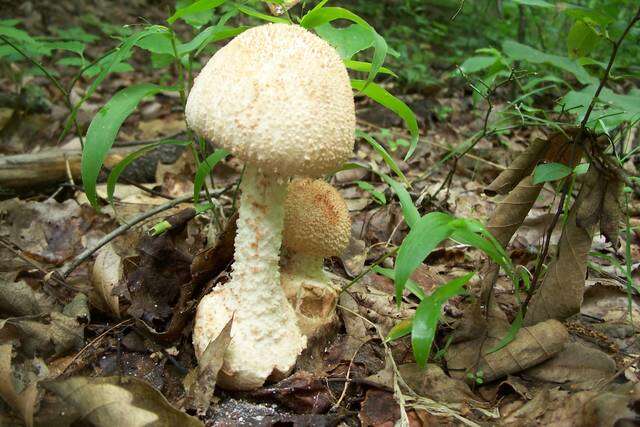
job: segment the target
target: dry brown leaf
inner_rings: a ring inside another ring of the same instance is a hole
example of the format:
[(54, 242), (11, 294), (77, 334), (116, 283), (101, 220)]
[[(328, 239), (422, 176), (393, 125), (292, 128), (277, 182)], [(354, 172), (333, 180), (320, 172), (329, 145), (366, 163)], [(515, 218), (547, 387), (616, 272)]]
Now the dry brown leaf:
[(64, 380), (52, 382), (45, 384), (46, 388), (53, 392), (65, 402), (74, 407), (78, 413), (78, 422), (85, 424), (89, 423), (97, 427), (111, 427), (116, 426), (139, 427), (151, 425), (156, 426), (203, 426), (199, 420), (184, 413), (173, 407), (162, 394), (145, 382), (133, 377), (75, 377)]
[(580, 389), (590, 389), (600, 381), (611, 378), (616, 373), (616, 365), (613, 359), (600, 350), (577, 343), (568, 343), (561, 352), (551, 359), (543, 363), (524, 371), (525, 376), (541, 381), (564, 384), (569, 383)]
[(600, 231), (616, 250), (619, 246), (618, 236), (619, 237), (620, 222), (623, 217), (623, 213), (621, 203), (621, 199), (624, 183), (616, 178), (611, 178), (607, 184), (607, 190), (604, 196), (601, 219), (600, 217)]
[(222, 367), (224, 354), (231, 340), (231, 329), (233, 321), (233, 316), (227, 323), (218, 336), (210, 342), (198, 362), (198, 366), (188, 373), (183, 382), (187, 396), (186, 401), (187, 406), (195, 409), (198, 415), (204, 415), (210, 407), (219, 370)]
[[(447, 364), (452, 376), (459, 378), (466, 377), (467, 373), (483, 372), (484, 381), (492, 381), (523, 370), (536, 365), (552, 357), (561, 351), (568, 339), (568, 333), (563, 324), (555, 320), (551, 320), (520, 329), (513, 341), (501, 349), (491, 353), (488, 352), (504, 337), (506, 331), (505, 326), (506, 318), (502, 322), (497, 315), (494, 328), (490, 321), (487, 331), (487, 337), (480, 336), (476, 339), (451, 346), (446, 355)], [(482, 348), (482, 357), (478, 359), (478, 348)], [(503, 331), (496, 334), (495, 329)]]
[[(398, 366), (399, 373), (408, 386), (419, 395), (429, 398), (442, 403), (461, 403), (478, 400), (465, 382), (447, 376), (444, 372), (438, 365), (432, 364), (427, 364), (424, 369), (413, 363)], [(394, 385), (390, 384), (391, 388)]]
[(40, 313), (41, 309), (35, 291), (23, 281), (15, 282), (9, 282), (0, 280), (0, 314), (4, 316), (21, 316), (34, 315)]
[(116, 316), (120, 318), (119, 298), (113, 291), (123, 278), (123, 264), (122, 259), (115, 249), (113, 245), (109, 243), (99, 250), (96, 257), (92, 272), (92, 283), (97, 296), (102, 304)]
[(596, 224), (601, 219), (604, 198), (607, 191), (607, 180), (597, 168), (591, 167), (585, 176), (581, 191), (581, 197), (575, 203), (577, 207), (576, 222), (581, 228), (587, 228)]
[(490, 185), (485, 188), (484, 192), (489, 196), (493, 196), (497, 194), (503, 195), (508, 193), (512, 190), (528, 175), (530, 175), (537, 164), (545, 155), (550, 145), (549, 141), (542, 139), (536, 139), (529, 145), (525, 151), (518, 155), (512, 162), (507, 169), (501, 172), (498, 176)]
[(33, 426), (33, 416), (35, 408), (37, 396), (37, 383), (33, 382), (29, 384), (20, 391), (16, 390), (12, 373), (11, 361), (12, 357), (12, 344), (8, 343), (0, 344), (0, 397), (12, 408), (21, 415), (28, 427)]
[(49, 317), (49, 323), (47, 324), (28, 318), (19, 318), (7, 319), (5, 323), (15, 329), (20, 340), (20, 351), (28, 356), (32, 356), (37, 354), (46, 355), (61, 355), (74, 348), (78, 348), (82, 346), (84, 342), (84, 326), (80, 324), (76, 318), (70, 317), (58, 312), (52, 312)]
[[(581, 205), (588, 205), (582, 201), (589, 195), (600, 196), (591, 191), (589, 186), (584, 186), (570, 211), (559, 242), (557, 258), (550, 263), (545, 278), (531, 299), (524, 320), (524, 325), (532, 325), (548, 319), (565, 319), (579, 312), (582, 303), (587, 269), (587, 257), (591, 248), (594, 226), (584, 228), (578, 225), (576, 217)], [(591, 181), (596, 173), (590, 170), (588, 174)]]

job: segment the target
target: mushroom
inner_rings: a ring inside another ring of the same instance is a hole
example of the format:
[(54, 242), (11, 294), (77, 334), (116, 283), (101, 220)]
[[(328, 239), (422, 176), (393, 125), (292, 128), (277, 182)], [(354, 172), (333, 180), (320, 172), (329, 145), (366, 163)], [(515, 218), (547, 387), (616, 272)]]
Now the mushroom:
[(347, 206), (339, 192), (324, 180), (296, 179), (290, 183), (285, 201), (285, 215), (283, 237), (283, 246), (286, 252), (281, 273), (281, 282), (286, 295), (295, 310), (301, 332), (309, 338), (323, 336), (331, 330), (330, 326), (337, 320), (335, 313), (338, 291), (323, 268), (323, 260), (327, 257), (340, 255), (348, 245), (351, 232), (351, 223)]
[(217, 383), (226, 389), (249, 390), (258, 388), (267, 380), (277, 380), (289, 373), (306, 344), (306, 338), (297, 326), (295, 314), (280, 284), (279, 264), (287, 180), (291, 176), (320, 176), (336, 169), (349, 157), (353, 149), (355, 130), (355, 109), (349, 77), (338, 53), (326, 42), (297, 25), (268, 24), (247, 30), (216, 52), (197, 77), (186, 104), (186, 118), (191, 129), (229, 151), (245, 163), (245, 172), (242, 182), (234, 261), (230, 282), (213, 290), (200, 301), (196, 315), (193, 337), (196, 356), (200, 357), (233, 315), (231, 342), (224, 355)]

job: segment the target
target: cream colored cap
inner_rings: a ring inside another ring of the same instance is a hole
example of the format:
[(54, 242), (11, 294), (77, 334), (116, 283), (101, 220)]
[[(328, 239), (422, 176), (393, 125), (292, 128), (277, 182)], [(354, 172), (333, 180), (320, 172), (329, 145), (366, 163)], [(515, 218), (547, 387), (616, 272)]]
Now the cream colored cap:
[(303, 178), (294, 180), (289, 184), (288, 192), (285, 202), (285, 214), (283, 236), (283, 246), (295, 252), (308, 255), (322, 257), (336, 256), (341, 254), (349, 243), (351, 231), (351, 223), (346, 203), (338, 191), (332, 186), (324, 181)]
[(285, 176), (301, 175), (320, 176), (336, 169), (349, 158), (353, 150), (355, 130), (355, 112), (352, 89), (346, 69), (336, 50), (317, 36), (297, 25), (267, 24), (247, 30), (216, 52), (199, 74), (189, 95), (186, 107), (187, 122), (192, 129), (246, 162), (259, 167), (263, 172)]

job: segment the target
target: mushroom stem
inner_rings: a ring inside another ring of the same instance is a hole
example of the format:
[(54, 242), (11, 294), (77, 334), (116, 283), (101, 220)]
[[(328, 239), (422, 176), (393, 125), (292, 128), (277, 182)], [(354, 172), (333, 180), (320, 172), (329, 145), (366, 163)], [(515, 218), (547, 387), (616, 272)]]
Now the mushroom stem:
[(306, 277), (321, 281), (329, 281), (323, 268), (324, 259), (321, 257), (288, 251), (283, 263), (283, 267), (289, 274), (301, 277)]
[(254, 166), (248, 164), (241, 186), (242, 192), (239, 209), (238, 228), (235, 240), (235, 258), (231, 281), (204, 297), (199, 305), (194, 328), (194, 342), (197, 356), (202, 355), (210, 341), (216, 337), (230, 318), (234, 316), (230, 344), (225, 353), (223, 365), (218, 380), (220, 385), (226, 388), (248, 390), (260, 387), (268, 378), (281, 379), (294, 367), (297, 357), (306, 346), (306, 340), (297, 325), (295, 313), (289, 304), (280, 283), (279, 256), (282, 237), (286, 183), (280, 178), (265, 176)]

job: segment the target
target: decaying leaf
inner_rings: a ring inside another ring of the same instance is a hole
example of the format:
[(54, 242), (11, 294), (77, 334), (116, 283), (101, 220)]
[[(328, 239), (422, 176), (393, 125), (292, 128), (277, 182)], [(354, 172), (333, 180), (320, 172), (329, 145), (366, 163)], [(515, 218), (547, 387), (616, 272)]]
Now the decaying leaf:
[(568, 343), (560, 353), (543, 363), (524, 371), (524, 373), (527, 377), (546, 382), (565, 384), (571, 384), (573, 388), (583, 389), (587, 389), (591, 388), (601, 381), (611, 378), (616, 373), (616, 366), (613, 359), (600, 350), (577, 343)]
[(153, 425), (158, 426), (203, 426), (199, 420), (184, 413), (173, 407), (160, 392), (156, 390), (147, 383), (134, 377), (75, 377), (64, 380), (46, 383), (45, 387), (53, 392), (64, 401), (74, 407), (78, 413), (78, 422), (85, 424), (89, 423), (97, 427), (104, 427), (123, 426), (132, 427)]
[(362, 403), (358, 416), (363, 426), (391, 426), (395, 425), (396, 421), (400, 419), (400, 408), (394, 397), (393, 393), (385, 391), (373, 389), (366, 392), (365, 400)]
[(12, 344), (8, 343), (0, 344), (0, 397), (13, 409), (20, 414), (28, 427), (33, 426), (33, 419), (38, 391), (37, 390), (37, 383), (33, 382), (27, 385), (21, 390), (17, 390), (14, 384), (14, 379), (12, 373), (11, 361), (12, 357)]
[(427, 364), (424, 369), (413, 363), (398, 366), (398, 371), (408, 386), (419, 395), (427, 397), (435, 401), (445, 403), (461, 403), (478, 400), (465, 382), (447, 376), (444, 372), (438, 365), (432, 364)]
[[(7, 319), (6, 324), (14, 328), (20, 340), (20, 351), (28, 356), (32, 356), (37, 354), (44, 355), (61, 355), (74, 348), (78, 348), (82, 346), (84, 342), (84, 326), (80, 324), (76, 318), (70, 317), (58, 312), (52, 312), (47, 319), (36, 320), (29, 318), (19, 318)], [(44, 320), (48, 322), (44, 324)]]
[(543, 185), (541, 184), (533, 184), (533, 177), (530, 175), (524, 178), (503, 200), (499, 202), (494, 212), (488, 221), (487, 228), (502, 245), (506, 246), (525, 219), (539, 195)]
[(497, 194), (503, 195), (508, 193), (512, 190), (527, 176), (531, 174), (536, 165), (545, 155), (551, 144), (548, 140), (538, 138), (531, 143), (524, 152), (514, 159), (507, 169), (501, 172), (498, 176), (490, 185), (485, 188), (484, 192), (489, 196), (493, 196)]
[(607, 184), (607, 190), (604, 196), (602, 212), (600, 220), (600, 232), (604, 235), (608, 242), (612, 243), (613, 247), (617, 249), (619, 245), (618, 239), (621, 219), (623, 218), (623, 213), (621, 203), (621, 197), (624, 186), (623, 182), (614, 177), (615, 178), (610, 178)]
[(343, 252), (340, 257), (346, 272), (350, 277), (354, 277), (361, 273), (364, 267), (367, 255), (367, 251), (365, 242), (352, 236), (347, 247)]
[[(587, 267), (586, 261), (591, 248), (594, 226), (584, 228), (577, 224), (577, 214), (581, 205), (585, 206), (590, 203), (583, 199), (589, 195), (599, 198), (599, 193), (594, 193), (587, 188), (583, 187), (569, 213), (560, 238), (557, 257), (550, 263), (545, 278), (531, 299), (524, 320), (524, 325), (532, 325), (548, 319), (565, 319), (579, 312), (583, 297)], [(597, 173), (590, 170), (587, 174), (592, 176)]]
[(6, 281), (0, 280), (0, 314), (7, 316), (23, 316), (39, 314), (41, 310), (35, 291), (23, 281), (11, 283)]
[(298, 413), (306, 413), (321, 414), (327, 412), (333, 403), (335, 398), (329, 389), (325, 378), (306, 371), (298, 371), (289, 377), (271, 386), (265, 387), (256, 391), (251, 394), (253, 398), (275, 400)]
[(110, 242), (99, 250), (96, 257), (92, 272), (92, 283), (96, 294), (100, 302), (117, 317), (120, 317), (119, 299), (118, 295), (113, 292), (123, 278), (123, 264), (122, 259)]
[(585, 176), (581, 191), (581, 197), (575, 203), (577, 207), (576, 218), (576, 223), (583, 228), (588, 228), (598, 223), (602, 215), (603, 203), (605, 195), (607, 191), (607, 180), (597, 168), (591, 167)]
[(186, 401), (187, 406), (194, 408), (199, 415), (204, 415), (209, 408), (214, 391), (218, 373), (223, 363), (223, 356), (231, 340), (231, 331), (233, 320), (233, 316), (227, 323), (218, 336), (210, 342), (198, 362), (198, 366), (189, 372), (183, 381), (186, 391), (187, 396)]
[[(482, 372), (482, 378), (486, 381), (492, 381), (523, 370), (536, 365), (552, 357), (561, 351), (569, 338), (567, 330), (563, 324), (555, 320), (549, 320), (530, 327), (521, 328), (512, 341), (504, 347), (494, 352), (489, 352), (503, 337), (506, 332), (505, 325), (498, 320), (493, 322), (494, 326), (489, 322), (486, 338), (482, 335), (476, 339), (451, 346), (446, 354), (447, 365), (452, 376), (458, 378), (464, 378), (468, 373), (475, 374)], [(482, 348), (482, 357), (478, 359), (478, 348)], [(496, 329), (504, 331), (496, 334)]]

